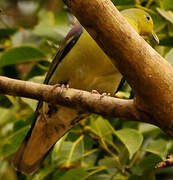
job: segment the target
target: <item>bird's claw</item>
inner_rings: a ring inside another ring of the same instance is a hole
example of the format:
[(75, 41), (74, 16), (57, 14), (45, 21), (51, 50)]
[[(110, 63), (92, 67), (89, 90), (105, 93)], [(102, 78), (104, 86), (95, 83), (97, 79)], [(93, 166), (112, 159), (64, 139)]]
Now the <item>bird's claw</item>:
[(60, 93), (62, 93), (65, 88), (68, 89), (69, 88), (69, 84), (65, 85), (66, 84), (56, 84), (54, 85), (53, 86), (52, 91), (56, 89), (58, 87), (60, 87), (61, 88)]
[(95, 94), (99, 94), (100, 96), (100, 93), (96, 90), (92, 90), (92, 92), (90, 93)]
[(110, 96), (110, 93), (106, 93), (106, 92), (101, 94), (96, 90), (92, 90), (92, 94), (96, 94), (100, 95), (100, 99), (106, 96)]
[(110, 93), (102, 93), (100, 97), (100, 99), (106, 96), (110, 96)]

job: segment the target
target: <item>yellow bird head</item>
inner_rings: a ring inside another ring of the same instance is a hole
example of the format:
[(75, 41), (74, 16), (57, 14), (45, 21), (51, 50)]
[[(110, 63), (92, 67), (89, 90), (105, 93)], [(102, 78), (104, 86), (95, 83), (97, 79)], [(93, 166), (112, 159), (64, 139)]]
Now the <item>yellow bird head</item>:
[(153, 25), (153, 21), (151, 17), (148, 13), (143, 10), (135, 8), (130, 8), (132, 9), (128, 9), (121, 11), (122, 14), (126, 19), (134, 28), (140, 35), (148, 36), (149, 37), (153, 37), (156, 42), (159, 43), (159, 39), (155, 33), (154, 34)]

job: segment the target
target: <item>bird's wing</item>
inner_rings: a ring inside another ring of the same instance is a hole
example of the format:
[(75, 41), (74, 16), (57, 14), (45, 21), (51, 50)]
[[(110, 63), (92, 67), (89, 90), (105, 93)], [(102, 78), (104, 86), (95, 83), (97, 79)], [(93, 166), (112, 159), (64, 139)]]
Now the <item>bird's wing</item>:
[[(14, 157), (13, 161), (13, 165), (16, 169), (25, 173), (32, 173), (38, 169), (42, 161), (46, 155), (45, 155), (48, 151), (63, 134), (69, 130), (72, 126), (72, 121), (78, 121), (79, 117), (84, 117), (84, 115), (79, 113), (78, 111), (72, 110), (68, 108), (59, 106), (55, 106), (49, 107), (49, 104), (39, 101), (36, 111), (35, 118), (29, 131), (27, 135), (20, 146)], [(48, 84), (51, 77), (59, 64), (76, 43), (82, 33), (82, 25), (76, 25), (68, 34), (65, 39), (60, 46), (59, 50), (52, 63), (45, 80), (44, 83)], [(64, 118), (62, 116), (66, 111), (66, 114)], [(29, 153), (29, 158), (28, 156)]]
[[(60, 45), (58, 51), (56, 55), (52, 61), (48, 71), (46, 77), (44, 81), (44, 84), (49, 84), (49, 81), (56, 69), (60, 63), (63, 59), (73, 47), (76, 43), (81, 35), (83, 31), (83, 27), (79, 24), (77, 25), (75, 25), (69, 32), (65, 38)], [(42, 101), (39, 101), (36, 109), (36, 115), (38, 110), (42, 105)]]
[(83, 29), (81, 25), (79, 24), (75, 26), (74, 26), (67, 35), (63, 42), (62, 42), (56, 55), (52, 62), (46, 77), (44, 83), (45, 84), (49, 84), (49, 81), (52, 75), (56, 69), (59, 64), (72, 48), (76, 43), (81, 35), (83, 30), (81, 29)]

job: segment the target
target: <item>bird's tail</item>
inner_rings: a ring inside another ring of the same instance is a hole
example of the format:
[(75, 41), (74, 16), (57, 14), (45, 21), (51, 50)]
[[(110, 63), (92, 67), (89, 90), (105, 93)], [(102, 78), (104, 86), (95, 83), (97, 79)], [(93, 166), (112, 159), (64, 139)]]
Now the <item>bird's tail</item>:
[(80, 120), (87, 116), (84, 114), (74, 109), (69, 108), (60, 106), (56, 106), (50, 107), (47, 103), (43, 103), (43, 104), (39, 111), (39, 115), (38, 115), (34, 124), (15, 155), (13, 161), (13, 165), (17, 170), (22, 172), (26, 174), (33, 174), (40, 166), (45, 157), (54, 144), (68, 131)]

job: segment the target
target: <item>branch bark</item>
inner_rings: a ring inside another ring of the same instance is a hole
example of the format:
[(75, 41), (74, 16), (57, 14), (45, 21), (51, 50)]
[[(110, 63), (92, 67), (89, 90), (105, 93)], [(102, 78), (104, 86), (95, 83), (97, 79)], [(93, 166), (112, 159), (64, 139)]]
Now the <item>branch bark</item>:
[(171, 67), (166, 60), (165, 60), (136, 33), (115, 7), (110, 0), (64, 0), (65, 4), (70, 8), (73, 13), (90, 34), (96, 41), (109, 57), (111, 57), (113, 63), (125, 77), (127, 81), (131, 86), (136, 96), (134, 103), (138, 111), (144, 114), (151, 119), (149, 123), (153, 123), (157, 125), (168, 133), (173, 137), (173, 71)]
[(13, 79), (1, 76), (0, 77), (0, 93), (2, 94), (6, 94), (16, 96), (20, 96), (28, 98), (30, 98), (38, 100), (42, 100), (46, 102), (54, 104), (58, 104), (69, 107), (81, 110), (85, 112), (97, 113), (105, 116), (118, 117), (124, 118), (130, 120), (135, 120), (137, 121), (141, 119), (140, 115), (136, 110), (133, 100), (127, 100), (115, 98), (107, 96), (102, 96), (98, 94), (94, 94), (89, 92), (68, 88), (69, 89), (65, 88), (63, 89), (60, 87), (54, 88), (53, 86), (41, 84)]

